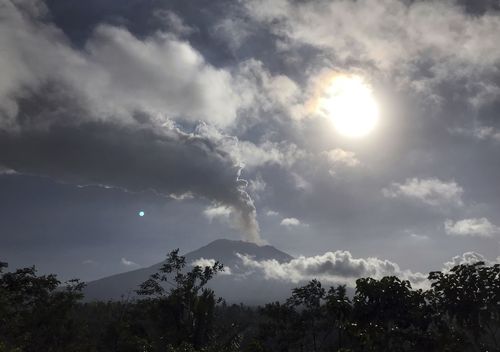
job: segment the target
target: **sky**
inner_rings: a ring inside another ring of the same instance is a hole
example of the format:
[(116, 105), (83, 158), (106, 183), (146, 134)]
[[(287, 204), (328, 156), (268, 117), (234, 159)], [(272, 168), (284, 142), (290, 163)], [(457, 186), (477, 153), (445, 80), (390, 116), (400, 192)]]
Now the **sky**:
[(276, 279), (289, 275), (328, 275), (328, 270), (347, 263), (363, 269), (360, 274), (397, 272), (408, 278), (474, 258), (497, 261), (500, 253), (500, 8), (497, 1), (327, 0), (141, 0), (0, 0), (0, 259), (15, 268), (34, 264), (43, 272), (58, 273), (63, 280), (75, 277), (89, 280), (157, 263), (170, 249), (194, 250), (218, 238), (237, 239), (274, 246), (300, 259), (280, 269), (244, 258), (246, 265)]

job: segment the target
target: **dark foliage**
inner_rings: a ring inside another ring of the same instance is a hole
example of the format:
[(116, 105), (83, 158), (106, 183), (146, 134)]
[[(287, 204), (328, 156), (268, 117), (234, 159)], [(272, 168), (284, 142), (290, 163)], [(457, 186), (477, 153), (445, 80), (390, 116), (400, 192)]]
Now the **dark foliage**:
[(83, 284), (76, 280), (61, 284), (54, 275), (37, 275), (34, 266), (6, 273), (7, 264), (0, 261), (0, 352), (62, 351), (179, 352), (257, 352), (382, 351), (386, 352), (423, 351), (499, 351), (500, 305), (500, 265), (487, 266), (483, 263), (457, 266), (446, 272), (429, 273), (430, 289), (426, 291), (412, 289), (410, 282), (394, 277), (385, 277), (379, 280), (364, 278), (357, 280), (355, 296), (349, 297), (344, 286), (325, 288), (317, 279), (294, 289), (286, 303), (274, 302), (258, 308), (225, 304), (206, 284), (224, 267), (219, 262), (205, 268), (197, 266), (187, 271), (185, 258), (175, 250), (168, 255), (164, 265), (137, 289), (142, 299), (130, 301), (81, 303)]
[(78, 318), (74, 313), (77, 301), (82, 298), (81, 291), (84, 285), (77, 280), (68, 281), (63, 287), (54, 275), (37, 276), (35, 268), (31, 267), (17, 270), (13, 272), (2, 273), (8, 264), (0, 262), (0, 351), (80, 351), (79, 342), (80, 331)]

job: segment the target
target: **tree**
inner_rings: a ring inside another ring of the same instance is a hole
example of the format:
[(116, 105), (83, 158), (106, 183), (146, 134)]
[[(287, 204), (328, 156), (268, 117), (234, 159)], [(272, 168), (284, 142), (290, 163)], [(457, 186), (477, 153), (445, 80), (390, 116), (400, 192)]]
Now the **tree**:
[(377, 280), (370, 278), (364, 278), (356, 280), (356, 293), (354, 299), (354, 318), (358, 324), (357, 329), (358, 338), (363, 346), (370, 351), (407, 351), (424, 350), (429, 347), (427, 339), (430, 322), (426, 300), (422, 290), (413, 290), (409, 281), (390, 276)]
[(337, 349), (340, 350), (343, 348), (343, 338), (349, 326), (352, 310), (352, 303), (347, 295), (346, 286), (338, 286), (337, 288), (331, 287), (325, 297), (326, 305), (327, 319), (331, 325), (331, 329), (337, 331)]
[(458, 265), (447, 272), (430, 272), (429, 278), (432, 282), (433, 303), (438, 311), (447, 316), (451, 324), (459, 328), (470, 344), (478, 350), (500, 350), (498, 338), (500, 323), (500, 265), (486, 266), (484, 262), (478, 262), (473, 264)]
[(306, 328), (310, 333), (312, 340), (312, 350), (316, 352), (319, 346), (318, 335), (319, 324), (324, 320), (324, 311), (322, 308), (322, 302), (326, 296), (326, 291), (318, 280), (315, 279), (310, 281), (307, 285), (292, 289), (292, 296), (287, 301), (287, 305), (294, 307), (300, 307), (302, 319), (306, 324)]
[(178, 249), (169, 253), (166, 260), (157, 273), (153, 274), (148, 280), (141, 284), (137, 294), (150, 298), (150, 311), (160, 330), (159, 335), (159, 344), (176, 348), (186, 343), (191, 344), (196, 350), (208, 345), (213, 335), (214, 308), (219, 301), (212, 289), (207, 288), (206, 284), (219, 272), (223, 270), (223, 265), (217, 261), (211, 266), (196, 266), (190, 271), (185, 271), (186, 259), (178, 254)]
[(69, 280), (63, 287), (55, 275), (46, 275), (38, 276), (34, 266), (10, 272), (3, 273), (3, 269), (7, 267), (6, 263), (0, 262), (0, 339), (5, 350), (17, 350), (26, 352), (35, 351), (81, 351), (82, 347), (78, 342), (80, 329), (78, 321), (73, 313), (74, 308), (82, 297), (81, 290), (85, 285), (77, 280)]
[(259, 326), (259, 332), (257, 338), (261, 343), (254, 342), (255, 350), (259, 348), (264, 351), (281, 352), (288, 352), (292, 350), (294, 346), (299, 345), (301, 350), (303, 350), (303, 339), (305, 335), (305, 326), (299, 314), (295, 311), (294, 307), (288, 304), (282, 304), (278, 302), (274, 302), (265, 305), (264, 307), (259, 309), (261, 318)]

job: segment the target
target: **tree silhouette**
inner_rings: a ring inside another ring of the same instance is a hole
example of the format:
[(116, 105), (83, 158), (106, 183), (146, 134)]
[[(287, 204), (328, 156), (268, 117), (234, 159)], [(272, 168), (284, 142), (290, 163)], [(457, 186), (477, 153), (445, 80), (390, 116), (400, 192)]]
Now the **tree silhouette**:
[(353, 313), (358, 329), (358, 336), (361, 343), (368, 351), (414, 351), (430, 347), (426, 338), (431, 324), (425, 296), (422, 290), (412, 290), (410, 282), (390, 275), (379, 280), (371, 278), (357, 279), (356, 284), (356, 292), (353, 302)]
[(38, 276), (35, 267), (19, 269), (13, 272), (2, 272), (8, 265), (0, 261), (0, 333), (1, 349), (16, 351), (81, 351), (78, 338), (80, 329), (78, 321), (72, 313), (77, 303), (82, 297), (81, 291), (84, 284), (76, 280), (70, 280), (63, 287), (54, 274)]
[(324, 311), (322, 308), (322, 303), (326, 295), (326, 291), (318, 280), (312, 280), (307, 285), (292, 289), (292, 296), (287, 301), (287, 305), (294, 307), (301, 307), (301, 319), (305, 324), (305, 328), (310, 334), (312, 341), (312, 351), (318, 351), (318, 331), (319, 325), (324, 318)]
[(214, 291), (206, 285), (224, 267), (216, 262), (209, 267), (188, 266), (186, 259), (175, 250), (168, 254), (165, 262), (156, 273), (139, 286), (138, 293), (142, 299), (81, 303), (83, 284), (76, 279), (63, 284), (53, 275), (38, 275), (34, 267), (18, 269), (12, 272), (6, 272), (7, 264), (0, 261), (0, 352), (70, 351), (80, 352), (332, 352), (370, 351), (375, 352), (454, 352), (458, 351), (473, 352), (499, 351), (500, 313), (500, 265), (489, 266), (482, 262), (457, 266), (450, 270), (429, 273), (430, 290), (414, 290), (408, 281), (391, 276), (379, 279), (367, 278), (357, 279), (354, 296), (350, 296), (345, 286), (325, 287), (316, 279), (292, 290), (290, 298), (284, 303), (275, 302), (256, 309), (242, 305), (228, 305), (216, 297)]
[(223, 270), (223, 265), (217, 261), (211, 266), (194, 266), (191, 271), (185, 271), (186, 263), (185, 257), (178, 255), (178, 249), (169, 253), (166, 260), (157, 273), (153, 274), (148, 280), (141, 284), (137, 294), (150, 298), (150, 310), (160, 329), (160, 336), (161, 344), (173, 348), (180, 348), (187, 343), (192, 345), (195, 350), (207, 346), (213, 337), (214, 312), (216, 304), (220, 301), (212, 289), (206, 287), (207, 283), (219, 272)]
[(432, 282), (433, 303), (438, 311), (446, 315), (450, 322), (460, 330), (461, 334), (465, 336), (469, 344), (478, 350), (500, 350), (499, 340), (500, 316), (500, 265), (486, 266), (484, 262), (456, 266), (448, 272), (430, 272), (429, 278)]
[(346, 286), (338, 286), (337, 288), (331, 287), (325, 297), (326, 305), (327, 320), (331, 325), (332, 332), (337, 330), (337, 350), (342, 350), (344, 338), (349, 326), (350, 317), (352, 313), (352, 304), (347, 295)]

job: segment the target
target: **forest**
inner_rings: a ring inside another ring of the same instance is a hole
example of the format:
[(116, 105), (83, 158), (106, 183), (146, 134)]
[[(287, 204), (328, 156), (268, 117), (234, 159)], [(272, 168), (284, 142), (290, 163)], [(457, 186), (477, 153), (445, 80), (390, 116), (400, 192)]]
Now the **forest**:
[(325, 287), (318, 280), (312, 280), (303, 286), (294, 288), (285, 302), (270, 302), (264, 306), (229, 305), (206, 285), (224, 268), (220, 262), (208, 267), (197, 266), (189, 270), (185, 258), (176, 250), (169, 253), (161, 269), (136, 289), (140, 299), (103, 302), (82, 302), (84, 283), (77, 280), (61, 283), (55, 275), (38, 275), (35, 266), (9, 271), (7, 263), (0, 262), (0, 352), (110, 351), (131, 352), (237, 352), (395, 351), (500, 351), (500, 264), (487, 265), (483, 262), (459, 265), (448, 271), (431, 272), (428, 277), (431, 286), (428, 290), (412, 289), (410, 282), (391, 276), (380, 279), (362, 278), (357, 280), (354, 295), (350, 295), (345, 286)]

